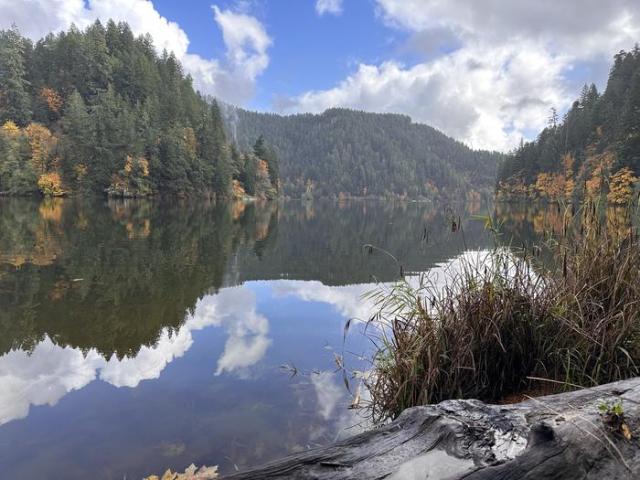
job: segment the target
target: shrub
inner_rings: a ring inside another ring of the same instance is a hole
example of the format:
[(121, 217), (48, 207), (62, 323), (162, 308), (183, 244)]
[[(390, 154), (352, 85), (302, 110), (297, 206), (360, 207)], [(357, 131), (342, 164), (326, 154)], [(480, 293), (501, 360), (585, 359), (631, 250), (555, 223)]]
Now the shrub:
[(37, 183), (40, 190), (43, 195), (48, 196), (63, 196), (67, 193), (64, 190), (62, 182), (60, 175), (56, 172), (49, 172), (41, 175), (38, 179)]

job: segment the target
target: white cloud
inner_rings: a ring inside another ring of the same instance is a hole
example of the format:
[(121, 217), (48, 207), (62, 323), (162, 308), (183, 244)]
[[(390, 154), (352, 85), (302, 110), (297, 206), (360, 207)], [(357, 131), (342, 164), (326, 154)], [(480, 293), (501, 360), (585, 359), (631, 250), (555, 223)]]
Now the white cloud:
[(343, 5), (342, 6), (343, 0), (317, 0), (315, 6), (316, 12), (320, 15), (328, 14), (339, 15), (342, 13)]
[(205, 93), (216, 95), (226, 101), (243, 104), (253, 95), (256, 81), (269, 64), (268, 49), (272, 42), (263, 26), (257, 19), (245, 13), (238, 13), (228, 9), (224, 11), (213, 5), (212, 17), (222, 32), (227, 53), (225, 61), (204, 58), (196, 54), (188, 53), (189, 39), (185, 31), (176, 23), (161, 16), (150, 0), (88, 0), (87, 4), (82, 0), (0, 0), (0, 28), (7, 28), (15, 23), (24, 35), (36, 40), (51, 32), (56, 32), (69, 28), (72, 23), (83, 29), (97, 19), (105, 22), (109, 19), (128, 22), (134, 34), (151, 34), (158, 52), (166, 49), (173, 52), (192, 76), (196, 87)]
[(379, 15), (390, 24), (414, 31), (426, 31), (436, 28), (447, 28), (453, 30), (459, 37), (481, 39), (493, 44), (510, 42), (520, 39), (544, 42), (551, 51), (575, 54), (580, 57), (598, 54), (612, 55), (617, 48), (629, 48), (635, 41), (640, 28), (637, 21), (640, 13), (640, 4), (633, 0), (612, 0), (608, 2), (597, 0), (567, 0), (560, 2), (553, 0), (540, 0), (533, 2), (526, 0), (516, 0), (509, 2), (498, 0), (462, 0), (454, 2), (443, 0), (376, 0)]
[(272, 40), (267, 33), (264, 27), (256, 18), (244, 13), (239, 13), (228, 10), (220, 10), (217, 6), (213, 6), (214, 17), (222, 32), (225, 45), (227, 49), (227, 57), (228, 63), (224, 78), (220, 80), (220, 85), (225, 94), (222, 98), (235, 103), (241, 103), (243, 98), (250, 98), (254, 91), (256, 80), (269, 65), (268, 48), (272, 45)]
[(493, 48), (488, 56), (486, 47), (479, 46), (465, 48), (431, 62), (422, 63), (412, 67), (406, 67), (396, 62), (386, 62), (380, 65), (361, 64), (356, 72), (330, 90), (307, 92), (296, 98), (291, 111), (303, 111), (320, 112), (332, 106), (341, 106), (378, 112), (401, 112), (410, 115), (414, 120), (431, 125), (454, 137), (465, 141), (474, 148), (507, 149), (518, 142), (526, 129), (543, 127), (550, 106), (564, 107), (567, 100), (561, 74), (567, 64), (564, 58), (551, 56), (541, 50), (527, 46)]
[(340, 401), (345, 402), (345, 387), (336, 382), (334, 373), (329, 371), (324, 371), (311, 375), (311, 381), (317, 396), (317, 403), (319, 408), (319, 412), (325, 421), (330, 419), (334, 416), (334, 412), (337, 406)]
[(377, 64), (359, 64), (356, 70), (332, 88), (307, 92), (282, 102), (278, 108), (283, 112), (320, 112), (329, 107), (341, 106), (378, 112), (397, 112), (411, 115), (414, 120), (432, 125), (473, 147), (506, 150), (511, 148), (530, 132), (544, 128), (550, 107), (566, 108), (578, 93), (570, 76), (572, 69), (585, 61), (606, 69), (609, 58), (621, 48), (630, 48), (640, 35), (640, 2), (617, 0), (605, 3), (595, 0), (558, 2), (554, 0), (504, 2), (499, 0), (463, 0), (456, 2), (441, 0), (377, 0), (376, 13), (388, 26), (402, 30), (410, 35), (409, 46), (425, 59), (410, 67), (391, 59)]

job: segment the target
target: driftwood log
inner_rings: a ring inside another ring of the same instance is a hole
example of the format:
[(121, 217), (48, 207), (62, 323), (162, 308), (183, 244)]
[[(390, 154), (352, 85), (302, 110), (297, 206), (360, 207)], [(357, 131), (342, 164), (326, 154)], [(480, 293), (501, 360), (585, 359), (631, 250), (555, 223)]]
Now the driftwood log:
[[(490, 405), (474, 400), (453, 400), (434, 405), (408, 409), (394, 422), (330, 446), (299, 453), (254, 469), (224, 477), (237, 480), (264, 479), (407, 479), (484, 479), (640, 479), (640, 377), (598, 387), (542, 397), (510, 405)], [(623, 419), (600, 412), (599, 408), (606, 402), (612, 404), (622, 401)]]

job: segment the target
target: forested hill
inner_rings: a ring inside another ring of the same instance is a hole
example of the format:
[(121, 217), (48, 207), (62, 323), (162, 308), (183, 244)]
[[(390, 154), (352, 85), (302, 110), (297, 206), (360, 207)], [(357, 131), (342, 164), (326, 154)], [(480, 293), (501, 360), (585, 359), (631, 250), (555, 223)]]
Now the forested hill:
[(600, 94), (594, 85), (584, 87), (581, 94), (560, 122), (553, 110), (547, 127), (543, 130), (535, 141), (522, 144), (499, 168), (497, 191), (498, 197), (506, 199), (539, 198), (553, 201), (605, 197), (612, 203), (622, 204), (631, 200), (640, 170), (640, 49), (636, 46), (631, 52), (622, 51), (615, 56), (604, 93)]
[(253, 112), (226, 106), (223, 110), (229, 133), (243, 149), (248, 147), (256, 136), (263, 135), (272, 143), (280, 161), (281, 186), (284, 193), (291, 196), (299, 196), (309, 192), (316, 196), (369, 196), (404, 195), (414, 198), (463, 198), (467, 193), (491, 191), (494, 185), (497, 166), (501, 158), (499, 154), (472, 150), (429, 126), (413, 123), (409, 117), (401, 115), (368, 113), (343, 109), (330, 109), (321, 114), (300, 114), (287, 116)]
[[(110, 21), (105, 25), (96, 22), (83, 31), (74, 28), (55, 35), (51, 34), (34, 44), (15, 29), (0, 32), (0, 194), (43, 193), (49, 195), (60, 195), (71, 192), (95, 192), (126, 196), (141, 196), (159, 193), (186, 195), (197, 192), (212, 193), (223, 196), (242, 195), (273, 196), (277, 185), (277, 169), (274, 158), (263, 158), (253, 153), (242, 154), (226, 141), (220, 110), (215, 101), (205, 99), (194, 90), (191, 78), (183, 73), (182, 67), (172, 53), (157, 54), (149, 36), (135, 37), (127, 24)], [(263, 142), (259, 142), (254, 153), (266, 152)]]

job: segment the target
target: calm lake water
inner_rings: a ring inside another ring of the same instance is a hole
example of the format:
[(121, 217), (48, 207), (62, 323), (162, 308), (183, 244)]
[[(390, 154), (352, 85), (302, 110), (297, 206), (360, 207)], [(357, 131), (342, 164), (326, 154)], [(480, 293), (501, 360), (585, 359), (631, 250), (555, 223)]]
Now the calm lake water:
[[(0, 199), (0, 469), (6, 479), (137, 479), (169, 468), (182, 470), (190, 464), (219, 465), (222, 472), (256, 465), (286, 454), (324, 444), (357, 432), (363, 420), (347, 408), (351, 401), (333, 357), (345, 351), (349, 367), (366, 369), (367, 340), (354, 329), (343, 346), (343, 328), (349, 318), (368, 319), (372, 307), (360, 297), (380, 283), (399, 279), (399, 266), (385, 254), (363, 252), (362, 244), (372, 244), (395, 255), (408, 273), (423, 272), (468, 250), (486, 248), (493, 241), (473, 215), (487, 212), (481, 205), (450, 207), (411, 203), (357, 202), (273, 203), (262, 205), (216, 205), (199, 202), (136, 201)], [(553, 215), (502, 207), (494, 211), (518, 242), (532, 237), (554, 222)], [(463, 229), (452, 232), (451, 220), (461, 218)], [(292, 376), (280, 366), (293, 365), (302, 373)]]

